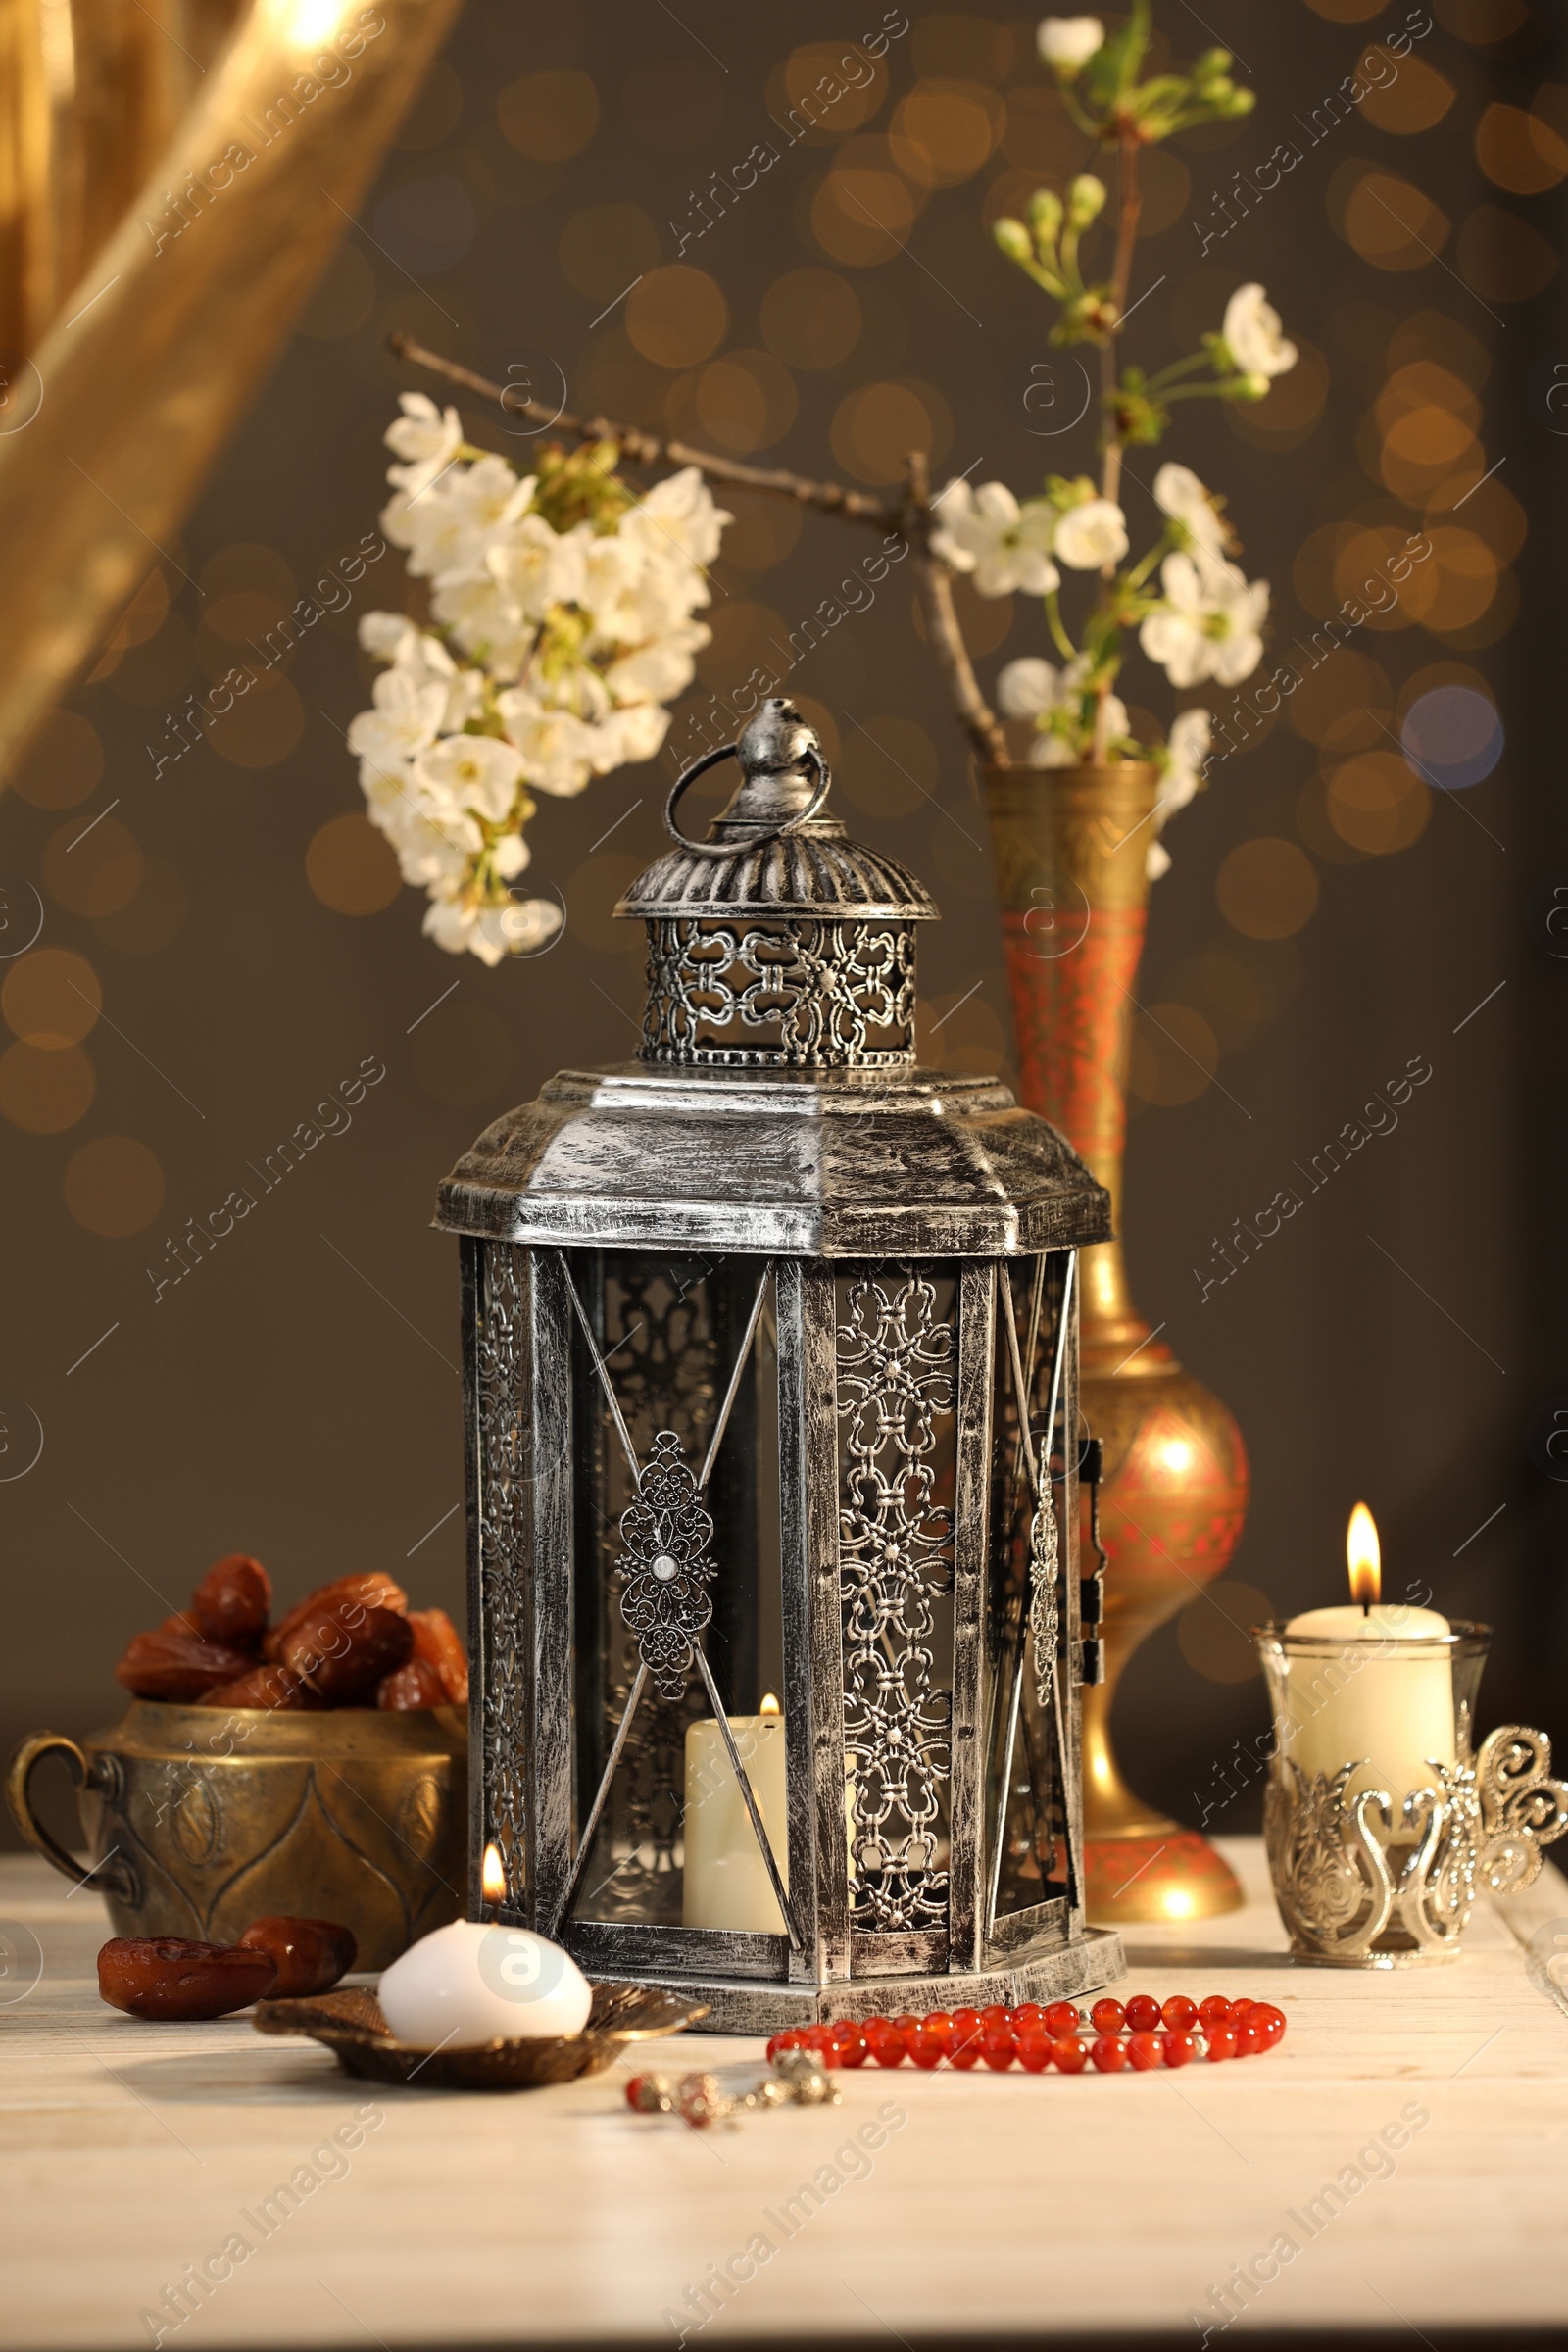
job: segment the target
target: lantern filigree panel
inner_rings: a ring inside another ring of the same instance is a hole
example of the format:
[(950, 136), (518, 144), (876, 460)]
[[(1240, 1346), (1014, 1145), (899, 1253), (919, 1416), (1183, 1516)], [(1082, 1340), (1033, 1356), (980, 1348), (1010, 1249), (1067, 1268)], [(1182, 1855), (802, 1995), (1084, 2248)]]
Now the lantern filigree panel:
[(477, 1664), (484, 1767), (475, 1785), (480, 1793), (482, 1844), (497, 1846), (509, 1888), (523, 1892), (526, 1866), (528, 1581), (533, 1433), (529, 1397), (530, 1252), (513, 1245), (472, 1246), (465, 1280), (473, 1286), (470, 1421), (477, 1452), (477, 1556), (482, 1642)]
[(946, 1933), (949, 1922), (948, 1851), (952, 1764), (955, 1435), (957, 1398), (957, 1285), (952, 1269), (914, 1264), (871, 1266), (837, 1282), (836, 1362), (841, 1494), (839, 1559), (843, 1605), (844, 1733), (851, 1787), (850, 1924), (855, 1937)]
[[(1063, 1294), (1067, 1260), (1061, 1253), (1012, 1261), (1000, 1274), (1008, 1291), (998, 1317), (995, 1380), (998, 1402), (993, 1454), (989, 1686), (993, 1693), (988, 1741), (988, 1848), (992, 1869), (987, 1917), (992, 1930), (1047, 1905), (1066, 1906), (1072, 1885), (1071, 1815), (1063, 1765), (1068, 1714), (1074, 1703), (1069, 1667), (1072, 1615), (1067, 1589), (1075, 1555), (1068, 1500), (1064, 1403), (1073, 1320)], [(1032, 1441), (1027, 1453), (1017, 1405), (1021, 1368)]]
[(892, 1066), (908, 1062), (914, 1050), (914, 934), (908, 922), (662, 919), (649, 923), (648, 999), (642, 1053), (651, 1060), (727, 1066), (763, 1063), (798, 1067)]

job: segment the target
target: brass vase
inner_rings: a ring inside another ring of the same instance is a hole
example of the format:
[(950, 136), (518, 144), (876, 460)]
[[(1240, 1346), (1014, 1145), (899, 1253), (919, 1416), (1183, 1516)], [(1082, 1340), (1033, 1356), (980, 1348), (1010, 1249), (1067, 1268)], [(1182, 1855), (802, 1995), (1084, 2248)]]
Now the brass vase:
[(1050, 768), (990, 768), (984, 781), (997, 863), (1004, 946), (1014, 1014), (1022, 1101), (1057, 1125), (1110, 1194), (1117, 1239), (1085, 1250), (1082, 1271), (1082, 1403), (1089, 1430), (1104, 1444), (1101, 1535), (1110, 1562), (1106, 1580), (1106, 1681), (1084, 1691), (1083, 1740), (1087, 1903), (1090, 1919), (1104, 1925), (1202, 1918), (1238, 1907), (1243, 1897), (1234, 1874), (1204, 1838), (1148, 1806), (1123, 1781), (1110, 1740), (1110, 1716), (1120, 1673), (1139, 1642), (1226, 1567), (1242, 1532), (1250, 1489), (1246, 1450), (1233, 1415), (1180, 1365), (1136, 1310), (1129, 1294), (1121, 1239), (1127, 1078), (1139, 964), (1147, 927), (1147, 865), (1158, 773), (1147, 762)]

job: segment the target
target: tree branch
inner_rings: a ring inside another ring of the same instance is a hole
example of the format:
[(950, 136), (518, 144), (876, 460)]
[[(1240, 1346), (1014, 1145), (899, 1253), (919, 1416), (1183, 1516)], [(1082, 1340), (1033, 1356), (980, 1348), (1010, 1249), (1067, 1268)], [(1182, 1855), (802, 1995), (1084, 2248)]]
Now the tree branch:
[(695, 466), (709, 479), (779, 497), (889, 532), (903, 528), (903, 513), (868, 494), (831, 482), (815, 482), (787, 469), (761, 469), (672, 440), (662, 440), (634, 426), (602, 417), (585, 419), (551, 409), (518, 393), (515, 387), (499, 385), (396, 332), (388, 337), (388, 348), (400, 358), (498, 405), (504, 413), (526, 416), (581, 441), (612, 439), (629, 463), (645, 466), (662, 463)]
[[(1120, 216), (1113, 273), (1114, 324), (1102, 349), (1102, 397), (1105, 414), (1105, 444), (1101, 494), (1110, 503), (1119, 503), (1123, 451), (1116, 415), (1116, 395), (1119, 384), (1118, 341), (1125, 317), (1142, 204), (1138, 178), (1139, 145), (1137, 138), (1124, 127), (1119, 140)], [(1099, 685), (1092, 755), (1097, 762), (1103, 762), (1107, 756), (1109, 727), (1108, 680), (1102, 679)], [(1115, 576), (1115, 564), (1106, 564), (1102, 574), (1104, 595)]]
[(930, 641), (961, 723), (981, 760), (990, 765), (1007, 765), (1010, 756), (1003, 727), (983, 697), (964, 643), (954, 601), (951, 571), (930, 550), (929, 475), (924, 453), (910, 453), (906, 460), (908, 493), (901, 521), (914, 556), (917, 586)]
[(409, 363), (498, 405), (504, 413), (523, 416), (581, 440), (611, 439), (631, 464), (692, 466), (711, 480), (768, 494), (907, 538), (914, 557), (917, 587), (931, 644), (959, 719), (978, 756), (989, 764), (1006, 764), (1009, 757), (1004, 729), (982, 695), (957, 620), (949, 569), (930, 550), (929, 473), (923, 454), (907, 459), (908, 489), (897, 509), (840, 484), (815, 482), (786, 469), (760, 469), (606, 418), (585, 419), (554, 411), (426, 349), (400, 332), (388, 337), (390, 351)]

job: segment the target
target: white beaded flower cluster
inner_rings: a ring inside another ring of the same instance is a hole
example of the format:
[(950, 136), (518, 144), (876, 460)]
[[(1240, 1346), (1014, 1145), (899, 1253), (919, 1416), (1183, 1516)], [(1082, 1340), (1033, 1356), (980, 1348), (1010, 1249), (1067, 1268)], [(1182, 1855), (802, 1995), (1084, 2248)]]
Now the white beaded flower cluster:
[(349, 733), (370, 817), (395, 848), (404, 879), (430, 894), (423, 929), (443, 950), (473, 953), (489, 965), (547, 945), (564, 919), (554, 901), (519, 896), (515, 887), (531, 857), (524, 830), (539, 795), (575, 796), (596, 776), (652, 757), (663, 741), (671, 702), (693, 678), (695, 654), (711, 634), (693, 614), (710, 600), (706, 574), (728, 519), (690, 466), (639, 496), (614, 473), (614, 445), (540, 450), (534, 471), (520, 475), (505, 458), (466, 443), (456, 411), (410, 392), (385, 439), (400, 461), (388, 469), (395, 493), (380, 521), (388, 539), (407, 550), (410, 576), (430, 582), (428, 621), (373, 612), (361, 622), (361, 643), (386, 664)]

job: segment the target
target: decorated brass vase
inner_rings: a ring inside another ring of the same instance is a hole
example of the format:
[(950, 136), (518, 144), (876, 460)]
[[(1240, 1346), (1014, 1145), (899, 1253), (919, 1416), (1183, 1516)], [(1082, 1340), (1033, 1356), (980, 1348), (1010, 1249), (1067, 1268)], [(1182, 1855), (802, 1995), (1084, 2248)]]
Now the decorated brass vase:
[[(461, 1706), (403, 1712), (351, 1707), (312, 1714), (132, 1702), (120, 1722), (77, 1742), (48, 1731), (22, 1742), (11, 1762), (6, 1793), (27, 1841), (67, 1877), (103, 1892), (115, 1933), (232, 1942), (259, 1916), (289, 1914), (331, 1919), (355, 1931), (360, 1968), (381, 1969), (420, 1936), (462, 1913), (466, 1897), (466, 1720)], [(90, 1866), (85, 1871), (34, 1816), (28, 1783), (41, 1760), (63, 1755), (76, 1788)]]
[(1147, 927), (1147, 861), (1158, 777), (1150, 763), (1056, 768), (998, 767), (985, 776), (1023, 1102), (1057, 1125), (1110, 1195), (1117, 1238), (1085, 1250), (1081, 1309), (1081, 1400), (1086, 1429), (1103, 1444), (1102, 1541), (1107, 1554), (1105, 1681), (1083, 1691), (1085, 1856), (1089, 1917), (1109, 1924), (1213, 1916), (1242, 1902), (1235, 1876), (1206, 1840), (1147, 1805), (1124, 1782), (1112, 1748), (1109, 1719), (1119, 1676), (1138, 1643), (1226, 1567), (1242, 1533), (1249, 1494), (1248, 1459), (1236, 1421), (1152, 1332), (1130, 1298), (1121, 1239), (1126, 1088), (1139, 965)]

